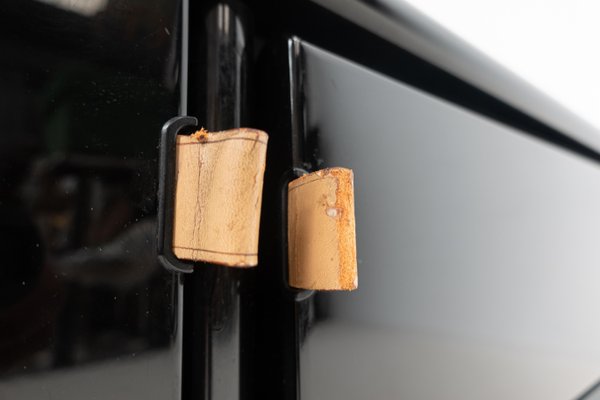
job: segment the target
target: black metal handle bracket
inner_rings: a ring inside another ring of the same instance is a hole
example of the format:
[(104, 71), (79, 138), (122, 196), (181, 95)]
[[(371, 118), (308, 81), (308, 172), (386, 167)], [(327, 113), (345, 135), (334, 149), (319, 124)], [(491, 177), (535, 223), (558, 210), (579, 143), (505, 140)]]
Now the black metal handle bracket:
[(193, 272), (193, 262), (186, 262), (181, 260), (176, 257), (172, 249), (173, 235), (173, 224), (174, 216), (176, 160), (175, 158), (177, 137), (184, 128), (189, 127), (197, 127), (198, 123), (197, 118), (188, 116), (179, 116), (171, 119), (164, 124), (161, 133), (159, 150), (160, 156), (159, 162), (158, 211), (157, 249), (159, 262), (168, 270), (185, 273), (189, 273)]

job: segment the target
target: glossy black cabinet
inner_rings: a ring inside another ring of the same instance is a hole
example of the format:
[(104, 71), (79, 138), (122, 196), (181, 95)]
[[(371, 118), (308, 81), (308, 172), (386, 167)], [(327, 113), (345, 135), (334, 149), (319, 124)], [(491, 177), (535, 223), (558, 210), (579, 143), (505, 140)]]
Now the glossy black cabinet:
[[(78, 1), (5, 1), (0, 8), (0, 262), (0, 399), (179, 399), (546, 398), (575, 398), (598, 378), (595, 316), (597, 265), (600, 142), (595, 131), (402, 3), (351, 0), (277, 1), (100, 0)], [(158, 264), (156, 245), (158, 146), (162, 123), (177, 115), (195, 116), (210, 131), (251, 125), (270, 134), (264, 187), (258, 268), (240, 269), (197, 263), (193, 274), (170, 273)], [(359, 272), (357, 292), (313, 293), (291, 289), (286, 282), (285, 187), (298, 169), (310, 171), (329, 166), (351, 167), (355, 174)]]

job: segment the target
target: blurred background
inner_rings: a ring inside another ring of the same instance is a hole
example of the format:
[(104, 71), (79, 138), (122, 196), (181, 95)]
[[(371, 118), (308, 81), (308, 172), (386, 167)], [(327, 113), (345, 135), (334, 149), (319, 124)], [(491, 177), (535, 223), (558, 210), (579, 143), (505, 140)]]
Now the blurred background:
[[(600, 28), (596, 22), (600, 12), (600, 6), (594, 2), (585, 0), (566, 1), (554, 0), (547, 1), (535, 0), (518, 1), (514, 0), (481, 2), (473, 0), (461, 0), (450, 2), (435, 0), (408, 1), (413, 6), (525, 80), (597, 127), (600, 127), (600, 94), (597, 89), (600, 85), (600, 77), (597, 72), (600, 68), (600, 56), (593, 50), (600, 35)], [(394, 0), (386, 0), (385, 3), (394, 4)]]

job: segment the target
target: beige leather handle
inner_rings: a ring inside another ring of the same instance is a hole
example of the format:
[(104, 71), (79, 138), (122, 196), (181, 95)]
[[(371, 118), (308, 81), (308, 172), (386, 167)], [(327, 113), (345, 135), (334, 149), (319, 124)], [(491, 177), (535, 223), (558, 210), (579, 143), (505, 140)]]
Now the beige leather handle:
[(303, 176), (289, 183), (288, 188), (288, 243), (289, 283), (291, 287), (313, 290), (352, 290), (357, 288), (358, 281), (357, 272), (354, 203), (353, 174), (351, 170), (343, 168), (329, 168)]
[(177, 165), (172, 250), (178, 258), (220, 264), (227, 266), (245, 267), (256, 266), (258, 262), (258, 241), (262, 194), (268, 136), (265, 132), (255, 129), (241, 128), (220, 132), (210, 133), (203, 130), (189, 136), (182, 135), (177, 137)]

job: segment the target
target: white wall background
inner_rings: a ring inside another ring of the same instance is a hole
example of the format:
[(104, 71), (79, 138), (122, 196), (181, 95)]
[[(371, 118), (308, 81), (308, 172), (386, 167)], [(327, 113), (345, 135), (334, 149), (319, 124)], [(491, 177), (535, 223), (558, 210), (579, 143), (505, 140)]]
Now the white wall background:
[(599, 49), (600, 29), (600, 2), (589, 0), (504, 0), (500, 1), (462, 0), (407, 0), (413, 6), (520, 76), (557, 101), (594, 125), (600, 128), (600, 53)]

